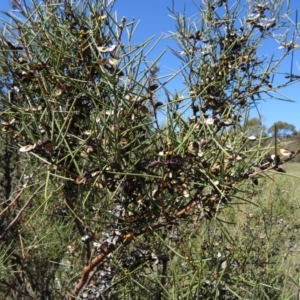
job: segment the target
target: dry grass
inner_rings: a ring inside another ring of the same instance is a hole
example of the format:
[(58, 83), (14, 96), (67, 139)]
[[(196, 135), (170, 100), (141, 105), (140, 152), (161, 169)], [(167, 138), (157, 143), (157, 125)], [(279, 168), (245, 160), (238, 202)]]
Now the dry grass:
[[(300, 237), (299, 233), (300, 225), (300, 178), (298, 178), (300, 168), (300, 164), (290, 164), (285, 167), (289, 174), (271, 173), (269, 178), (259, 178), (259, 185), (253, 192), (254, 197), (248, 196), (251, 201), (247, 202), (237, 199), (232, 202), (217, 219), (207, 222), (205, 226), (199, 227), (195, 226), (191, 231), (183, 230), (184, 236), (182, 250), (182, 261), (176, 260), (174, 279), (178, 279), (173, 285), (183, 292), (185, 288), (180, 280), (182, 274), (193, 274), (186, 278), (189, 290), (201, 291), (202, 296), (211, 299), (299, 299), (300, 283)], [(178, 297), (176, 293), (168, 296)], [(224, 260), (227, 264), (224, 269)], [(246, 189), (252, 189), (249, 185)]]

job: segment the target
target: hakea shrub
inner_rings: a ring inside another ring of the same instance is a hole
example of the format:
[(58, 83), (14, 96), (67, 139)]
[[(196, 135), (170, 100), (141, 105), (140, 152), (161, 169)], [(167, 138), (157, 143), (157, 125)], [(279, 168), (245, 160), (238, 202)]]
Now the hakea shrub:
[[(181, 93), (171, 93), (167, 85), (176, 74), (171, 74), (169, 82), (162, 82), (156, 61), (150, 64), (144, 59), (150, 40), (138, 45), (131, 43), (135, 24), (113, 14), (113, 1), (85, 1), (77, 4), (66, 1), (44, 1), (40, 3), (14, 3), (17, 13), (7, 13), (13, 22), (6, 25), (1, 38), (2, 91), (1, 100), (1, 134), (11, 136), (11, 148), (18, 149), (24, 170), (20, 177), (20, 184), (5, 203), (4, 215), (17, 208), (23, 212), (6, 227), (0, 237), (8, 245), (14, 244), (15, 262), (23, 276), (18, 279), (13, 274), (6, 280), (15, 287), (12, 292), (14, 296), (48, 297), (61, 294), (73, 300), (80, 295), (85, 298), (115, 299), (136, 290), (129, 285), (137, 282), (149, 288), (148, 296), (161, 295), (168, 286), (166, 279), (168, 262), (175, 254), (168, 254), (168, 248), (177, 249), (180, 245), (180, 225), (190, 230), (205, 219), (210, 220), (222, 213), (235, 197), (248, 199), (252, 187), (259, 184), (259, 177), (269, 170), (284, 171), (280, 166), (298, 153), (275, 146), (272, 156), (267, 148), (262, 146), (260, 137), (249, 136), (242, 123), (248, 111), (265, 94), (279, 89), (271, 81), (280, 62), (297, 49), (294, 39), (288, 44), (282, 35), (282, 57), (267, 63), (258, 52), (259, 44), (282, 26), (277, 6), (253, 3), (244, 14), (243, 26), (239, 26), (236, 21), (239, 16), (238, 3), (231, 8), (226, 1), (206, 1), (199, 9), (199, 21), (188, 19), (171, 9), (178, 30), (168, 37), (176, 39), (179, 48), (172, 51), (182, 62), (183, 89)], [(37, 246), (34, 254), (30, 248), (33, 239), (42, 236), (55, 225), (59, 234), (59, 251), (53, 246), (50, 259), (43, 248)], [(25, 242), (22, 246), (8, 234), (13, 227)], [(284, 86), (298, 80), (296, 74), (287, 74)], [(161, 276), (157, 283), (145, 278), (147, 272)], [(158, 99), (157, 91), (161, 91), (165, 100)], [(39, 217), (43, 219), (44, 227), (37, 221)], [(25, 204), (19, 199), (29, 197)], [(40, 265), (34, 266), (38, 256)], [(58, 264), (53, 266), (52, 259)]]

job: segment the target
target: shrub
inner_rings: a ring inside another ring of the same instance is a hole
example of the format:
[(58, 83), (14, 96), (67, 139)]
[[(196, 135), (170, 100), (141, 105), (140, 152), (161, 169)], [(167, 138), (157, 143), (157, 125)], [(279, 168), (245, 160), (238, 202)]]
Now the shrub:
[[(78, 4), (63, 0), (14, 4), (21, 16), (6, 12), (13, 22), (6, 25), (1, 40), (2, 90), (1, 101), (2, 137), (5, 149), (18, 150), (15, 155), (19, 168), (17, 174), (20, 182), (14, 182), (9, 195), (2, 198), (3, 205), (1, 226), (3, 230), (1, 238), (6, 249), (2, 260), (1, 293), (15, 299), (31, 298), (54, 299), (64, 296), (70, 299), (119, 299), (206, 298), (235, 299), (244, 293), (235, 287), (244, 280), (256, 288), (259, 281), (265, 281), (267, 286), (259, 295), (276, 297), (278, 291), (271, 286), (279, 283), (278, 278), (259, 270), (251, 277), (232, 279), (237, 271), (251, 273), (256, 265), (251, 257), (252, 242), (246, 242), (247, 257), (240, 257), (228, 248), (212, 248), (212, 244), (226, 238), (229, 244), (234, 244), (234, 237), (225, 232), (202, 244), (199, 256), (194, 260), (194, 238), (200, 227), (209, 233), (223, 226), (220, 217), (238, 199), (249, 201), (262, 176), (269, 170), (283, 171), (280, 165), (294, 157), (296, 153), (280, 152), (275, 144), (275, 156), (270, 156), (258, 137), (248, 136), (243, 125), (243, 118), (260, 97), (298, 80), (296, 75), (288, 74), (286, 82), (273, 87), (272, 80), (280, 63), (296, 49), (295, 41), (287, 42), (287, 36), (275, 34), (285, 25), (279, 4), (261, 4), (253, 2), (247, 11), (242, 11), (243, 27), (236, 22), (240, 16), (239, 2), (230, 7), (226, 1), (206, 1), (198, 8), (199, 20), (192, 20), (170, 8), (177, 25), (177, 32), (169, 35), (177, 41), (180, 51), (174, 49), (173, 54), (182, 61), (183, 67), (164, 84), (159, 77), (158, 59), (149, 65), (145, 57), (150, 40), (138, 45), (131, 43), (135, 25), (124, 17), (119, 21), (113, 13), (113, 2), (81, 0)], [(279, 59), (264, 60), (258, 50), (262, 42), (270, 38), (279, 39), (284, 48)], [(179, 94), (169, 91), (167, 83), (180, 73), (186, 90)], [(155, 93), (160, 90), (164, 93), (164, 103)], [(161, 114), (165, 114), (166, 122), (162, 125)], [(208, 273), (201, 277), (202, 270)]]

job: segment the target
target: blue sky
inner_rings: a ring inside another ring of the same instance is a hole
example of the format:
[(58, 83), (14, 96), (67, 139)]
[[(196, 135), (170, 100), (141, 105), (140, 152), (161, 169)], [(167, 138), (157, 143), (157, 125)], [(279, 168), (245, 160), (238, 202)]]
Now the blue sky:
[[(162, 35), (166, 34), (170, 31), (175, 31), (175, 21), (171, 18), (168, 8), (172, 6), (172, 0), (116, 0), (114, 7), (120, 20), (125, 15), (128, 22), (134, 19), (139, 22), (135, 35), (134, 43), (141, 42), (154, 35), (154, 42)], [(276, 121), (280, 120), (294, 124), (299, 131), (300, 129), (300, 82), (280, 91), (283, 95), (295, 101), (294, 103), (281, 101), (270, 99), (261, 102), (258, 107), (264, 124), (269, 127)], [(159, 66), (161, 70), (161, 75), (170, 73), (181, 65), (181, 62), (172, 55), (168, 49), (160, 61)], [(197, 12), (192, 0), (174, 0), (175, 8), (176, 12), (182, 12), (185, 5), (187, 17), (193, 16)], [(260, 51), (268, 59), (274, 54), (278, 56), (283, 51), (277, 48), (281, 45), (265, 41)], [(174, 46), (174, 41), (164, 38), (159, 43), (149, 57), (149, 60), (153, 60), (164, 50)], [(293, 72), (300, 75), (300, 51), (294, 53), (294, 57)], [(179, 76), (173, 83), (168, 85), (168, 89), (173, 92), (176, 88), (179, 92), (183, 87)], [(10, 0), (1, 0), (0, 6), (0, 10), (11, 10)], [(300, 0), (291, 0), (291, 12), (300, 9)], [(290, 60), (282, 64), (280, 70), (285, 73), (289, 72), (290, 68)], [(258, 116), (255, 110), (250, 114), (253, 116)], [(292, 16), (292, 20), (295, 20), (295, 12)], [(198, 0), (197, 3), (202, 3), (202, 0)]]
[[(136, 34), (139, 39), (136, 41), (141, 41), (150, 36), (155, 35), (158, 39), (160, 35), (169, 31), (175, 31), (175, 21), (170, 17), (170, 13), (167, 7), (172, 7), (172, 0), (154, 0), (150, 1), (132, 0), (117, 0), (115, 8), (116, 8), (120, 17), (124, 15), (128, 21), (135, 19), (140, 21)], [(296, 102), (288, 102), (271, 99), (264, 101), (258, 106), (260, 114), (262, 115), (262, 121), (268, 128), (275, 122), (279, 120), (285, 121), (294, 124), (299, 131), (300, 129), (300, 82), (282, 90), (281, 93)], [(196, 11), (193, 1), (174, 0), (175, 8), (175, 12), (182, 12), (184, 7), (186, 7), (186, 12), (188, 17), (195, 15)], [(160, 68), (167, 73), (168, 68), (176, 69), (181, 63), (176, 59), (174, 64), (174, 58), (170, 52), (167, 52), (159, 64)], [(277, 48), (281, 45), (275, 43), (269, 44), (266, 42), (261, 52), (269, 58), (275, 51), (278, 55), (284, 51)], [(300, 74), (300, 53), (294, 52), (294, 73)], [(155, 53), (158, 54), (170, 45), (174, 45), (172, 41), (164, 39), (157, 48)], [(300, 0), (291, 0), (291, 11), (298, 9), (300, 10)], [(287, 60), (280, 69), (284, 72), (289, 72), (290, 68), (290, 60)], [(256, 110), (252, 111), (251, 116), (258, 116)], [(180, 84), (180, 80), (176, 81), (175, 89)], [(194, 2), (202, 3), (202, 0)], [(171, 90), (170, 85), (168, 88)], [(297, 62), (299, 67), (297, 67)]]

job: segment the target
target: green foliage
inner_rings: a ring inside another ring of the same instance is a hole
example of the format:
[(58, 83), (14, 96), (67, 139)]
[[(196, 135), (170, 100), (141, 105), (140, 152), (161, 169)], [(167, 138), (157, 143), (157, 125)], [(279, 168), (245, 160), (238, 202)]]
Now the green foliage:
[(277, 121), (268, 129), (268, 133), (270, 133), (273, 137), (275, 132), (275, 127), (277, 127), (279, 137), (289, 137), (297, 135), (297, 133), (296, 129), (294, 125), (286, 122), (281, 121)]
[[(232, 230), (220, 220), (239, 201), (248, 202), (253, 196), (253, 186), (264, 183), (261, 177), (268, 171), (283, 171), (280, 165), (292, 159), (298, 153), (281, 151), (271, 157), (258, 139), (255, 143), (241, 125), (242, 119), (264, 92), (277, 92), (271, 82), (281, 61), (292, 53), (294, 44), (289, 44), (278, 61), (263, 62), (256, 51), (262, 41), (275, 35), (285, 24), (278, 4), (271, 5), (255, 4), (256, 18), (246, 15), (243, 28), (238, 28), (239, 2), (230, 7), (223, 1), (209, 1), (202, 7), (198, 7), (199, 18), (195, 20), (171, 10), (177, 25), (177, 32), (171, 34), (183, 52), (172, 51), (185, 65), (162, 84), (156, 60), (149, 65), (147, 59), (149, 40), (137, 45), (131, 43), (136, 24), (123, 17), (120, 21), (113, 12), (112, 2), (83, 0), (78, 3), (54, 0), (30, 3), (14, 3), (22, 17), (6, 13), (12, 20), (2, 35), (0, 63), (3, 68), (1, 98), (2, 139), (5, 158), (2, 167), (4, 179), (10, 184), (3, 184), (1, 222), (2, 233), (0, 237), (7, 250), (1, 257), (0, 295), (14, 299), (38, 298), (45, 299), (137, 299), (200, 298), (236, 299), (253, 295), (261, 299), (278, 297), (284, 281), (275, 271), (268, 272), (265, 267), (271, 258), (265, 245), (256, 253), (269, 259), (262, 263), (252, 251), (260, 245), (253, 237), (237, 243)], [(180, 72), (186, 89), (179, 93), (171, 93), (166, 84)], [(167, 101), (157, 102), (157, 90), (163, 91)], [(14, 181), (8, 172), (14, 165), (18, 180)], [(250, 234), (252, 224), (245, 224), (246, 235)], [(209, 241), (196, 239), (198, 233)], [(167, 119), (161, 126), (161, 114)], [(15, 159), (8, 158), (7, 148)]]

